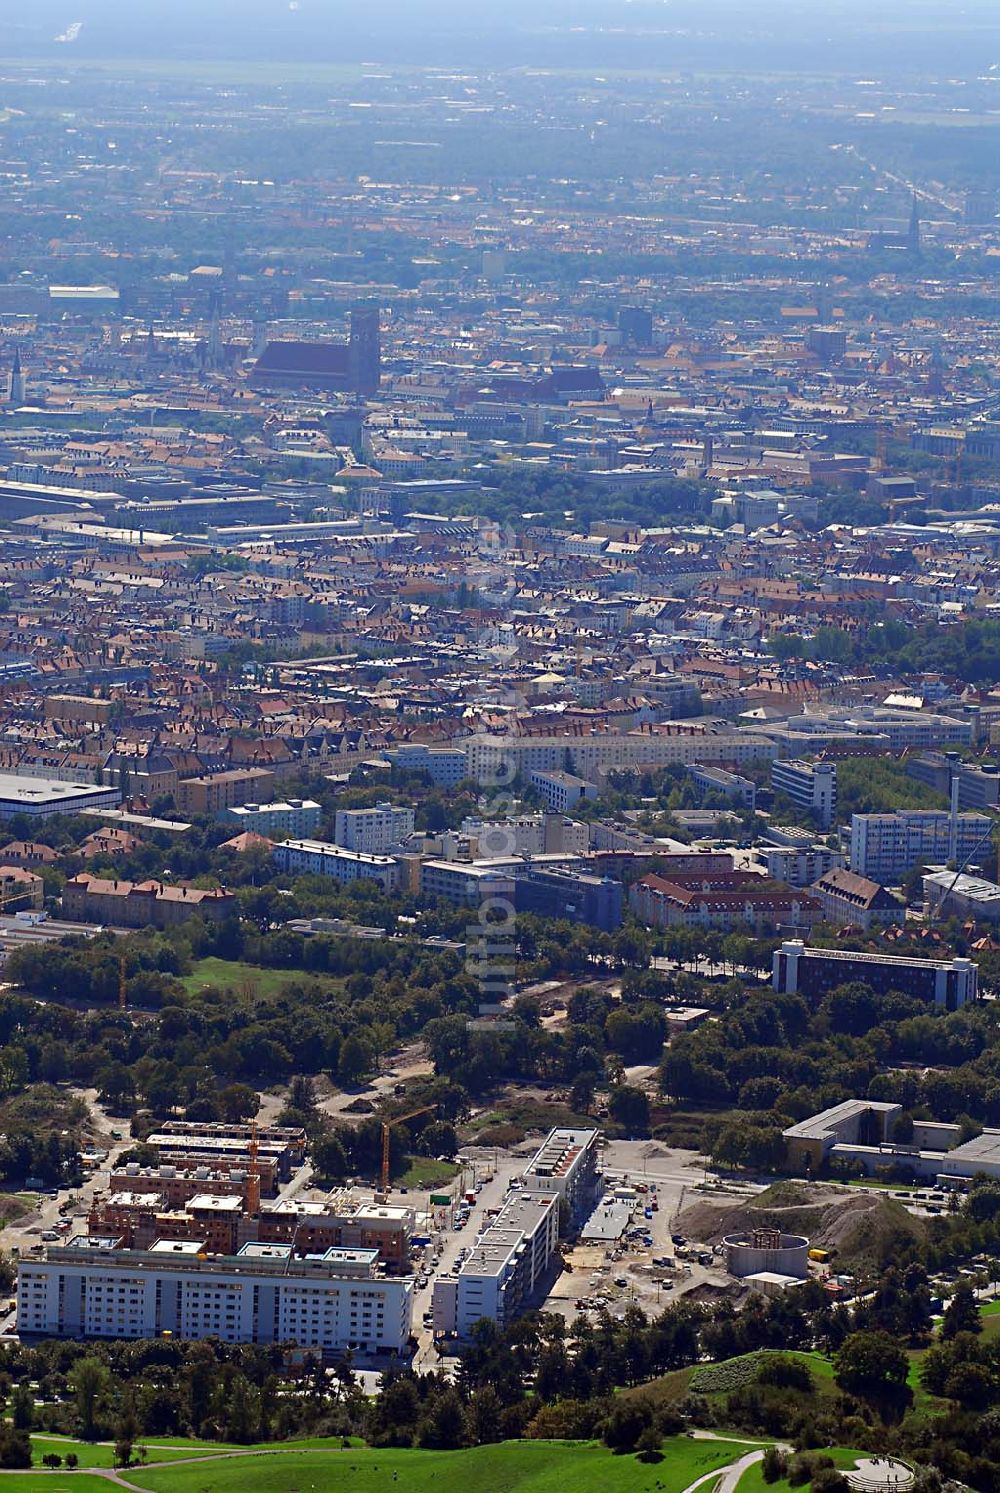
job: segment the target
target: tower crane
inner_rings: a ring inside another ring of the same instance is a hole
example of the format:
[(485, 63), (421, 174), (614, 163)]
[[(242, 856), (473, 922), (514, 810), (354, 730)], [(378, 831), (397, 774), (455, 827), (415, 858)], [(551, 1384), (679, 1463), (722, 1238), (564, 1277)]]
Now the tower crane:
[(380, 1180), (380, 1189), (382, 1193), (387, 1193), (389, 1185), (390, 1141), (391, 1130), (409, 1120), (423, 1115), (436, 1113), (437, 1105), (426, 1105), (382, 1122), (381, 1129), (382, 1146)]

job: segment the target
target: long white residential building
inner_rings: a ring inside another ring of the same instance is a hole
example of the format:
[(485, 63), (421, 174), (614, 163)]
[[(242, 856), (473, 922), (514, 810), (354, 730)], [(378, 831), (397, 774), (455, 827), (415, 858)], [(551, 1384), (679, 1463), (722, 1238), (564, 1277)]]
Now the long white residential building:
[(247, 1243), (234, 1255), (206, 1255), (203, 1240), (159, 1240), (146, 1250), (124, 1249), (117, 1238), (78, 1236), (65, 1245), (49, 1247), (44, 1258), (19, 1261), (17, 1301), (18, 1332), (27, 1337), (154, 1339), (166, 1334), (191, 1341), (212, 1336), (231, 1343), (289, 1343), (336, 1352), (401, 1353), (412, 1331), (413, 1278), (389, 1278), (376, 1273), (377, 1249), (328, 1249), (321, 1255), (292, 1258), (290, 1245)]
[(274, 847), (273, 860), (280, 869), (296, 875), (313, 874), (328, 876), (342, 883), (346, 883), (365, 878), (378, 881), (386, 892), (394, 891), (398, 883), (399, 869), (394, 857), (350, 850), (330, 842), (301, 839), (286, 841)]
[(463, 739), (468, 777), (479, 783), (507, 784), (519, 773), (528, 778), (535, 771), (563, 770), (590, 779), (596, 773), (639, 767), (697, 763), (733, 762), (740, 763), (760, 759), (773, 759), (780, 752), (776, 744), (764, 735), (751, 732), (714, 732), (710, 730), (673, 727), (657, 731), (607, 732), (520, 737), (479, 734)]
[(546, 1197), (516, 1192), (509, 1198), (494, 1221), (476, 1242), (456, 1276), (439, 1277), (434, 1286), (432, 1305), (434, 1332), (455, 1332), (467, 1339), (476, 1322), (486, 1317), (504, 1327), (531, 1304), (533, 1295), (547, 1277), (559, 1240), (559, 1200), (555, 1194)]

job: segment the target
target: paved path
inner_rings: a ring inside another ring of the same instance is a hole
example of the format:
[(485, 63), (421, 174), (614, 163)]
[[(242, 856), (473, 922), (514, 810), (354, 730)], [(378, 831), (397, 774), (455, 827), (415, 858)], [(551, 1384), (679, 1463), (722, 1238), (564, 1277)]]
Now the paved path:
[[(129, 1471), (136, 1475), (149, 1471), (155, 1471), (181, 1466), (208, 1463), (225, 1459), (272, 1456), (279, 1454), (287, 1457), (296, 1453), (305, 1454), (318, 1448), (284, 1447), (279, 1442), (268, 1448), (221, 1448), (216, 1452), (207, 1452), (195, 1456), (174, 1458), (164, 1461), (151, 1460), (129, 1469), (95, 1468), (57, 1469), (58, 1475), (72, 1477), (83, 1475), (101, 1478), (115, 1485), (128, 1489), (130, 1493), (149, 1493), (149, 1489), (130, 1481), (123, 1473)], [(27, 1469), (0, 1469), (0, 1480), (5, 1476), (26, 1476)], [(30, 1471), (51, 1482), (53, 1475), (50, 1469), (34, 1468)], [(73, 1440), (59, 1435), (45, 1436), (46, 1440)], [(334, 1453), (342, 1450), (332, 1447), (323, 1449)], [(109, 1446), (113, 1443), (102, 1442), (94, 1444)], [(344, 1452), (357, 1448), (343, 1448)]]
[[(765, 1450), (759, 1449), (745, 1454), (736, 1461), (724, 1467), (715, 1469), (699, 1477), (686, 1488), (682, 1493), (691, 1493), (709, 1483), (717, 1483), (716, 1493), (734, 1493), (740, 1480), (749, 1467), (763, 1460)], [(710, 1438), (720, 1440), (730, 1438)]]

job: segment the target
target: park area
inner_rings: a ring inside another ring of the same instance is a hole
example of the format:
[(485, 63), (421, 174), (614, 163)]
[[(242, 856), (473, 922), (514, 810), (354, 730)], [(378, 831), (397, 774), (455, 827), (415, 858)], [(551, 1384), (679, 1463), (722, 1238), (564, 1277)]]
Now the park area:
[(488, 1488), (491, 1493), (561, 1493), (568, 1486), (581, 1493), (678, 1493), (730, 1466), (762, 1443), (680, 1436), (664, 1441), (661, 1458), (644, 1461), (633, 1455), (617, 1456), (598, 1444), (524, 1440), (449, 1452), (343, 1447), (339, 1440), (302, 1442), (264, 1448), (232, 1448), (176, 1438), (164, 1443), (147, 1442), (147, 1464), (113, 1471), (113, 1447), (40, 1436), (32, 1438), (36, 1464), (50, 1451), (79, 1456), (80, 1471), (46, 1468), (3, 1475), (3, 1489), (16, 1493), (41, 1486), (79, 1493), (109, 1493), (109, 1488), (125, 1486), (146, 1493), (278, 1493), (300, 1493), (306, 1489), (376, 1493), (396, 1487), (408, 1493), (464, 1493), (469, 1486)]

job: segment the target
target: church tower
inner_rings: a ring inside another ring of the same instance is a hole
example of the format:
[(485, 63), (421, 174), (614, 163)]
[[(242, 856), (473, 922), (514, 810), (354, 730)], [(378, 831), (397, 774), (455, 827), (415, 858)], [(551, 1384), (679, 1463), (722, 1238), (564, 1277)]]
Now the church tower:
[(14, 357), (9, 378), (8, 399), (9, 406), (17, 407), (23, 405), (25, 401), (25, 380), (22, 367), (19, 347), (15, 347)]

